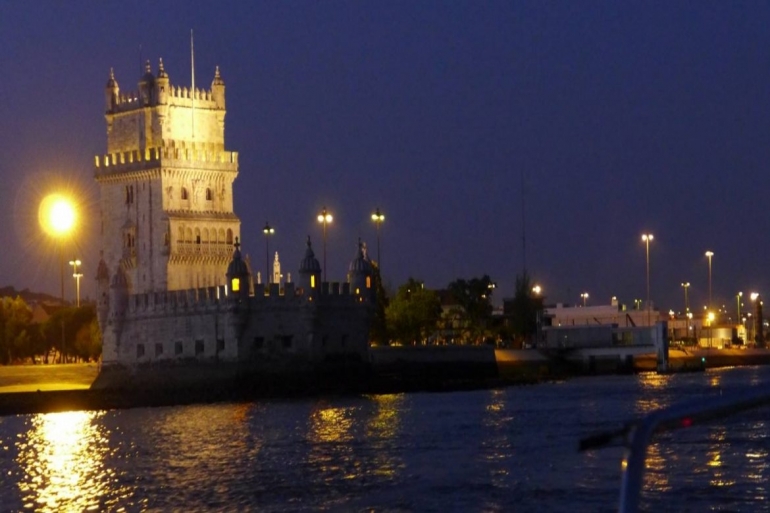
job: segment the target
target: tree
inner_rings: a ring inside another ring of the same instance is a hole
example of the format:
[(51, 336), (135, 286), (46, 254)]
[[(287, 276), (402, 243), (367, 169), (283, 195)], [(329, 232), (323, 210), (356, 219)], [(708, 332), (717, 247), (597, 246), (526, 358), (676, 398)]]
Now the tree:
[(471, 278), (470, 280), (460, 279), (451, 282), (448, 286), (449, 291), (461, 309), (453, 314), (461, 318), (470, 338), (477, 343), (483, 340), (492, 315), (493, 308), (491, 302), (491, 298), (495, 285), (487, 274), (479, 278)]
[(534, 336), (537, 332), (537, 320), (538, 314), (543, 308), (543, 302), (542, 297), (535, 296), (532, 290), (531, 280), (526, 270), (520, 275), (516, 276), (515, 295), (512, 302), (511, 311), (513, 333), (520, 341)]
[(11, 363), (15, 360), (31, 356), (30, 331), (32, 315), (32, 310), (21, 297), (17, 296), (16, 298), (4, 297), (0, 300), (0, 363), (7, 364)]
[(428, 338), (431, 334), (435, 333), (441, 314), (441, 304), (438, 296), (435, 291), (426, 290), (423, 283), (410, 277), (407, 283), (399, 288), (396, 295), (390, 302), (385, 312), (389, 333), (392, 339), (405, 344), (417, 344)]
[(72, 355), (82, 358), (88, 357), (80, 354), (75, 344), (80, 330), (91, 325), (96, 318), (95, 304), (88, 304), (80, 307), (68, 307), (62, 308), (54, 312), (45, 323), (43, 327), (43, 335), (46, 342), (46, 349), (50, 350), (54, 348), (62, 352), (62, 333), (64, 337), (65, 346), (64, 344), (63, 352), (65, 357)]

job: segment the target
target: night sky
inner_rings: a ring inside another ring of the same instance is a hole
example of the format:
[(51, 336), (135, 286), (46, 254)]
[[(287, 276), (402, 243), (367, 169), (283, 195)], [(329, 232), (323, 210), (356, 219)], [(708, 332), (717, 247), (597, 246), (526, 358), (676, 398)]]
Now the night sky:
[[(412, 275), (437, 289), (453, 280), (489, 274), (497, 283), (496, 300), (513, 295), (515, 277), (525, 265), (521, 227), (526, 226), (526, 266), (551, 302), (580, 302), (580, 292), (590, 293), (589, 304), (608, 303), (613, 294), (626, 304), (645, 297), (645, 250), (641, 233), (655, 234), (650, 250), (652, 299), (663, 309), (684, 309), (681, 282), (689, 280), (691, 308), (701, 308), (707, 300), (708, 264), (704, 251), (713, 250), (713, 301), (734, 310), (737, 291), (770, 293), (768, 274), (770, 173), (770, 4), (766, 2), (471, 1), (229, 2), (195, 1), (80, 2), (35, 1), (0, 2), (0, 61), (5, 77), (0, 83), (0, 208), (6, 223), (0, 239), (0, 284), (59, 294), (59, 259), (56, 247), (42, 234), (36, 220), (38, 201), (59, 185), (79, 191), (89, 221), (64, 253), (84, 260), (83, 294), (93, 296), (98, 255), (98, 190), (93, 179), (93, 157), (106, 151), (103, 89), (112, 66), (122, 91), (136, 91), (141, 59), (163, 60), (173, 85), (190, 86), (190, 29), (194, 29), (196, 86), (209, 88), (217, 64), (227, 87), (226, 148), (240, 153), (240, 174), (235, 183), (235, 210), (242, 222), (243, 243), (255, 271), (264, 269), (265, 241), (261, 230), (266, 220), (278, 230), (269, 247), (280, 252), (284, 272), (295, 276), (309, 233), (320, 258), (322, 233), (315, 216), (324, 205), (335, 215), (327, 236), (329, 280), (342, 281), (360, 235), (376, 256), (375, 228), (369, 216), (377, 206), (387, 215), (380, 234), (384, 282), (394, 289)], [(74, 297), (74, 283), (68, 270), (67, 296)]]

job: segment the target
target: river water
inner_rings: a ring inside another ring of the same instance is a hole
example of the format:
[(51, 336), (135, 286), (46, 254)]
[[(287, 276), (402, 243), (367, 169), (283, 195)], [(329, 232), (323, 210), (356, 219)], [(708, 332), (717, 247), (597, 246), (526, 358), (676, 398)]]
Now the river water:
[[(328, 398), (13, 416), (0, 418), (0, 511), (232, 510), (285, 511), (611, 511), (617, 507), (622, 449), (618, 447), (583, 453), (576, 451), (580, 437), (619, 426), (625, 421), (683, 399), (743, 391), (753, 386), (770, 386), (770, 367), (746, 367), (678, 375), (605, 376), (493, 390)], [(769, 508), (770, 465), (767, 411), (736, 422), (693, 428), (683, 435), (668, 435), (651, 447), (644, 505), (647, 509), (679, 511), (755, 511)]]

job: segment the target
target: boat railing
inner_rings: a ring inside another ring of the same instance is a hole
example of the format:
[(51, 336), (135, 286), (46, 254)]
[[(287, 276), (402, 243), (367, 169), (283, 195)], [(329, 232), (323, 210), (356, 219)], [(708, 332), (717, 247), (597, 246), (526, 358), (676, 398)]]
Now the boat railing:
[(639, 419), (628, 423), (622, 429), (601, 433), (580, 440), (580, 451), (592, 450), (620, 444), (625, 447), (625, 452), (621, 465), (621, 486), (618, 511), (622, 513), (638, 512), (648, 447), (654, 435), (664, 432), (687, 428), (691, 427), (763, 406), (770, 405), (770, 390), (765, 389), (742, 393), (738, 396), (734, 395), (689, 401), (654, 411)]

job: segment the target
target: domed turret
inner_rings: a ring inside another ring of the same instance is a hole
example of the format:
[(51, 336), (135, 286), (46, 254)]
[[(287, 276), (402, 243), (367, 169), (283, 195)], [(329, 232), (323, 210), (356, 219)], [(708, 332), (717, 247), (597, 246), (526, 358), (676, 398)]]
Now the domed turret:
[(152, 103), (153, 99), (153, 92), (155, 84), (155, 77), (152, 72), (150, 62), (148, 59), (145, 65), (145, 72), (138, 84), (138, 88), (144, 105), (148, 105)]
[(352, 292), (358, 295), (367, 296), (372, 287), (371, 282), (372, 270), (372, 266), (366, 253), (366, 247), (359, 238), (357, 252), (354, 258), (349, 265), (348, 274), (347, 278)]
[(315, 257), (312, 247), (310, 236), (307, 236), (307, 246), (304, 258), (303, 259), (300, 264), (299, 271), (299, 286), (308, 293), (314, 292), (316, 290), (320, 287), (321, 271), (321, 267), (319, 262)]
[(170, 80), (168, 75), (164, 68), (162, 57), (160, 58), (157, 78), (155, 80), (155, 94), (159, 104), (166, 104), (168, 96)]
[(211, 85), (212, 93), (212, 97), (216, 104), (217, 108), (225, 109), (225, 85), (223, 80), (220, 74), (219, 66), (217, 66), (215, 70), (215, 75)]
[(105, 89), (106, 111), (112, 111), (118, 103), (119, 91), (119, 86), (117, 81), (114, 75), (114, 71), (111, 67), (109, 77)]
[(249, 292), (250, 272), (249, 267), (245, 261), (241, 257), (239, 237), (236, 237), (234, 246), (235, 248), (232, 260), (228, 266), (226, 276), (231, 291), (241, 299), (248, 298)]

